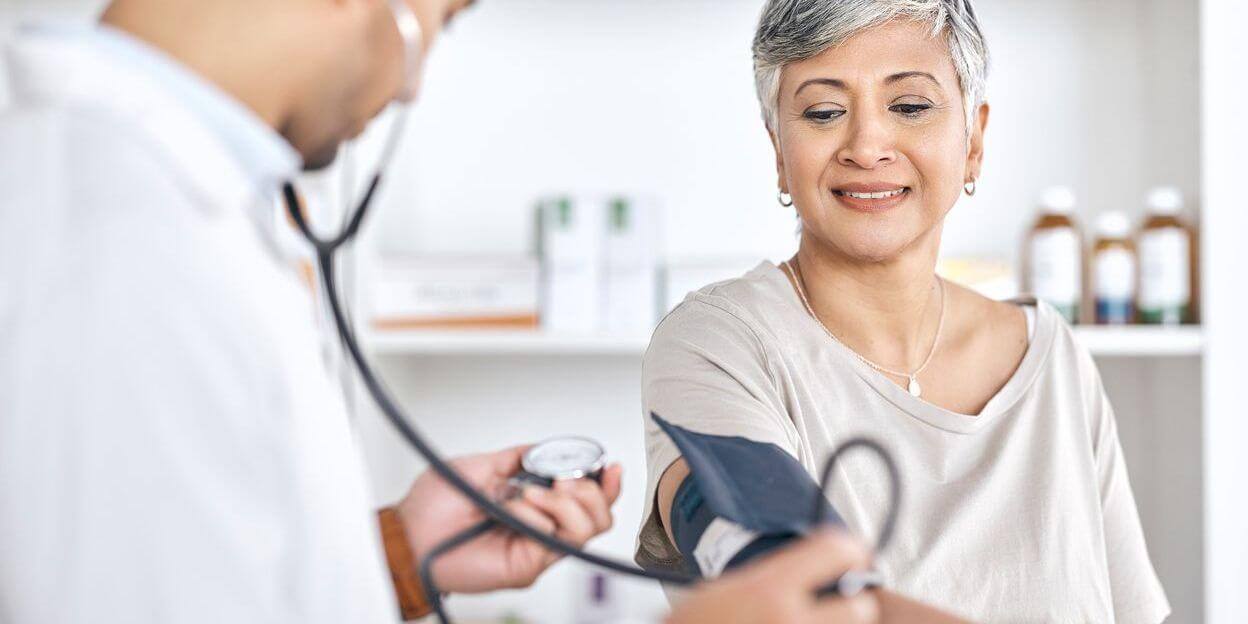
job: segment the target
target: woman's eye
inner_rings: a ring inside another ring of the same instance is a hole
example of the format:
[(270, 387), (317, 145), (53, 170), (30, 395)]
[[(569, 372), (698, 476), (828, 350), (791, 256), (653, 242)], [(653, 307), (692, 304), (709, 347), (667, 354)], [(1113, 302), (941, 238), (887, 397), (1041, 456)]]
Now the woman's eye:
[(903, 115), (909, 117), (917, 117), (931, 108), (931, 105), (925, 104), (897, 104), (890, 107), (889, 110)]
[(828, 121), (841, 116), (846, 111), (834, 109), (819, 109), (815, 110), (809, 110), (804, 113), (803, 116), (808, 119), (821, 122)]

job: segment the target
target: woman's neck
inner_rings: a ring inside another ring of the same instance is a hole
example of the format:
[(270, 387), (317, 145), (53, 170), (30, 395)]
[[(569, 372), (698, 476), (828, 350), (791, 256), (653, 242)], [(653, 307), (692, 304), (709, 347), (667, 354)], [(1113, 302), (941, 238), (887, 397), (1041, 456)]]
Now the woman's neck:
[(935, 234), (935, 241), (920, 243), (896, 258), (885, 262), (863, 262), (850, 258), (805, 236), (792, 263), (812, 309), (818, 318), (839, 341), (877, 365), (897, 371), (911, 372), (922, 364), (933, 346), (943, 303), (935, 272), (939, 234)]

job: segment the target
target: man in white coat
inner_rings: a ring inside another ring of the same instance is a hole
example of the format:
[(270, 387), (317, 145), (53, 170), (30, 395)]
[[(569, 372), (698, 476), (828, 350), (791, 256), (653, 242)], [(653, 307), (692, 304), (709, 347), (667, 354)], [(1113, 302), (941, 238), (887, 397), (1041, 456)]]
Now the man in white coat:
[[(315, 298), (302, 278), (274, 207), (280, 185), (303, 169), (323, 168), (403, 87), (404, 44), (387, 0), (115, 0), (95, 27), (37, 27), (20, 32), (7, 54), (14, 104), (0, 115), (0, 622), (382, 622), (424, 614), (422, 589), (414, 581), (412, 560), (482, 517), (437, 477), (423, 474), (397, 506), (374, 515), (344, 404), (320, 357)], [(821, 536), (763, 566), (723, 581), (689, 602), (673, 621), (830, 621), (868, 621), (874, 611), (869, 599), (816, 601), (810, 589), (867, 559), (863, 550), (843, 537)], [(473, 592), (528, 585), (557, 558), (532, 541), (499, 531), (451, 553), (434, 570), (446, 591)], [(548, 491), (533, 487), (509, 505), (514, 513), (577, 545), (608, 529), (621, 478), (617, 465), (597, 484), (581, 481)], [(520, 448), (457, 460), (456, 466), (481, 489), (493, 489), (518, 469)], [(430, 47), (446, 22), (470, 0), (408, 0)], [(765, 594), (770, 607), (725, 609), (726, 595), (743, 601)]]

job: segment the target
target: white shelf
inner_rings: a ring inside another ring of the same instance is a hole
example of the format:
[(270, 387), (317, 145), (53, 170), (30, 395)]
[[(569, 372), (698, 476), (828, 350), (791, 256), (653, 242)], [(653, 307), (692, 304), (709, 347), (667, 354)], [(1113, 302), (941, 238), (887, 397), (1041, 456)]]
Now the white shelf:
[(375, 331), (365, 336), (366, 349), (378, 355), (625, 355), (640, 356), (648, 345), (649, 335), (618, 336), (590, 334), (553, 333), (535, 330), (466, 330), (462, 331)]
[[(467, 330), (463, 331), (374, 331), (365, 336), (367, 350), (379, 355), (610, 355), (641, 356), (648, 343), (648, 335), (617, 336), (609, 335), (556, 333), (537, 331), (498, 330)], [(1102, 327), (1082, 326), (1075, 329), (1076, 335), (1094, 355), (1108, 357), (1164, 357), (1197, 356), (1203, 352), (1204, 337), (1201, 328), (1196, 326), (1172, 327)]]
[(1198, 326), (1181, 326), (1177, 327), (1147, 326), (1109, 327), (1081, 326), (1075, 328), (1075, 334), (1093, 355), (1107, 357), (1164, 357), (1197, 356), (1202, 354), (1204, 343), (1203, 330)]

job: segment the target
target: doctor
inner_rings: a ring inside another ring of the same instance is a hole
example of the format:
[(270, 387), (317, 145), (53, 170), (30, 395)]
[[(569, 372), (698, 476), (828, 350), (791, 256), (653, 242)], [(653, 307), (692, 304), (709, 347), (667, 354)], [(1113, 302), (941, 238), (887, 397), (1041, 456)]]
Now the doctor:
[[(27, 29), (15, 40), (6, 59), (15, 103), (0, 118), (0, 622), (383, 622), (424, 613), (412, 562), (440, 540), (482, 519), (471, 506), (433, 475), (422, 475), (398, 505), (374, 514), (342, 399), (320, 359), (315, 300), (296, 270), (295, 255), (274, 208), (279, 185), (300, 172), (330, 165), (341, 143), (359, 134), (401, 89), (405, 54), (394, 14), (385, 0), (115, 0), (97, 27)], [(672, 622), (869, 621), (876, 611), (870, 599), (814, 601), (811, 589), (868, 560), (865, 552), (846, 537), (824, 535), (695, 593)], [(556, 558), (533, 542), (497, 532), (441, 558), (435, 572), (448, 592), (475, 592), (530, 585)], [(578, 545), (609, 528), (621, 470), (608, 469), (601, 486), (581, 481), (548, 491), (531, 488), (511, 505), (512, 512)], [(458, 460), (455, 465), (480, 488), (491, 491), (517, 470), (522, 447)], [(429, 45), (468, 0), (409, 0)], [(725, 596), (764, 606), (725, 610)]]

